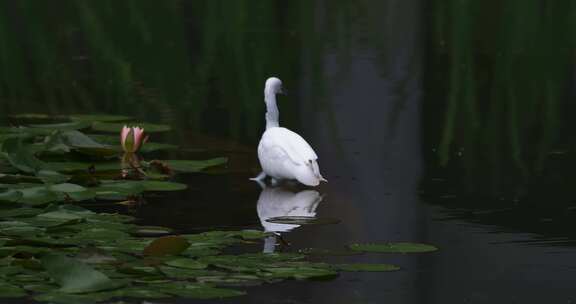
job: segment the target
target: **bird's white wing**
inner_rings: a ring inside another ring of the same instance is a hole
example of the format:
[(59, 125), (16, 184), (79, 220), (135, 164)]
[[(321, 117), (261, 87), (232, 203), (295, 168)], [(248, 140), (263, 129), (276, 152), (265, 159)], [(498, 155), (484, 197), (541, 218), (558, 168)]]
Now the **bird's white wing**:
[(298, 134), (286, 128), (276, 127), (278, 128), (272, 128), (266, 131), (265, 137), (266, 145), (271, 149), (277, 150), (277, 153), (286, 155), (296, 165), (308, 164), (312, 161), (314, 161), (318, 158), (316, 154), (309, 144)]

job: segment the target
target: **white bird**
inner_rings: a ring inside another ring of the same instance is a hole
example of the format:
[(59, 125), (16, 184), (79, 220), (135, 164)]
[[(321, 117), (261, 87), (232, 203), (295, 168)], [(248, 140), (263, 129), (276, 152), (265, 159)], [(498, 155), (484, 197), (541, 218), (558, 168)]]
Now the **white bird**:
[(279, 126), (279, 113), (276, 101), (276, 94), (283, 92), (281, 80), (275, 77), (269, 77), (265, 84), (264, 94), (266, 107), (267, 111), (265, 116), (266, 120), (266, 129), (259, 143), (258, 150), (258, 156), (263, 172), (256, 177), (251, 179), (259, 181), (268, 176), (272, 177), (273, 182), (286, 179), (291, 180), (297, 180), (301, 183), (310, 186), (317, 186), (322, 181), (327, 181), (321, 175), (317, 161), (318, 157), (309, 144), (298, 134), (288, 129)]

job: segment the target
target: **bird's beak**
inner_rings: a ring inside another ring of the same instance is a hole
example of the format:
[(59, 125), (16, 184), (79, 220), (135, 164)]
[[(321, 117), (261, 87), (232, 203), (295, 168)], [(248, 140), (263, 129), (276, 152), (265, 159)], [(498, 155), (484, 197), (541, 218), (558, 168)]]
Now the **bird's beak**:
[(283, 95), (287, 95), (287, 90), (283, 87), (281, 88), (280, 89), (278, 93)]

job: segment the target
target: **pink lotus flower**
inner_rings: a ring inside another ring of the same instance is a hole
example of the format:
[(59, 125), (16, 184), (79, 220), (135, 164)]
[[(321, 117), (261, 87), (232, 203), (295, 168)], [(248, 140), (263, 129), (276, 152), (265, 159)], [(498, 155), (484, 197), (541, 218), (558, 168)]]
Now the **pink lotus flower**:
[(147, 139), (144, 135), (144, 129), (139, 127), (130, 127), (124, 126), (121, 132), (121, 142), (123, 150), (127, 153), (134, 153), (138, 151), (146, 140)]

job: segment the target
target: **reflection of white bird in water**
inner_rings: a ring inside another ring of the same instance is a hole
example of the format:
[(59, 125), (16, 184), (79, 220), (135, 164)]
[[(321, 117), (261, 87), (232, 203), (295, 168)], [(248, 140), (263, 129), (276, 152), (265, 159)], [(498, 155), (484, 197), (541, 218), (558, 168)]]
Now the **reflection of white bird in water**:
[(282, 93), (282, 82), (277, 77), (272, 77), (266, 80), (264, 93), (267, 112), (266, 113), (266, 130), (263, 134), (258, 147), (258, 156), (263, 172), (253, 179), (256, 180), (261, 180), (268, 176), (272, 177), (273, 181), (286, 179), (293, 180), (297, 180), (303, 184), (310, 186), (316, 186), (322, 181), (326, 181), (321, 175), (317, 161), (317, 155), (307, 142), (300, 135), (286, 128), (279, 127), (279, 113), (276, 101), (276, 93)]
[[(278, 233), (291, 231), (301, 225), (272, 223), (265, 221), (271, 218), (287, 216), (301, 216), (314, 217), (316, 214), (316, 208), (323, 198), (318, 191), (310, 190), (305, 190), (298, 192), (293, 192), (287, 189), (280, 187), (264, 187), (259, 197), (257, 204), (257, 211), (262, 225), (266, 232)], [(265, 241), (264, 252), (273, 252), (276, 244), (276, 235), (268, 237)]]

